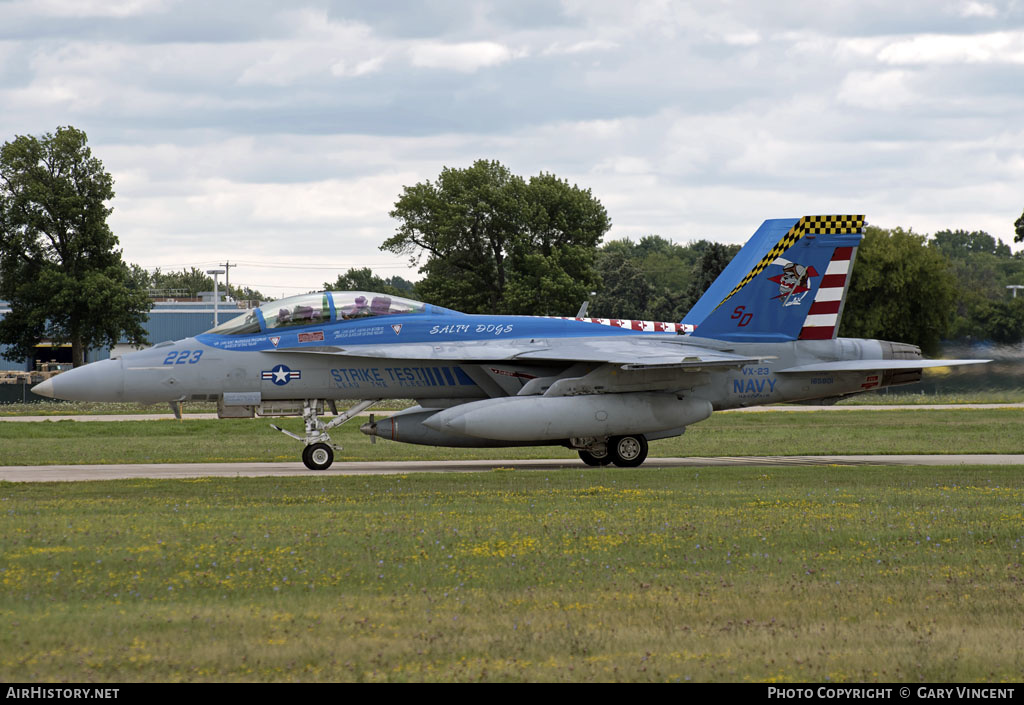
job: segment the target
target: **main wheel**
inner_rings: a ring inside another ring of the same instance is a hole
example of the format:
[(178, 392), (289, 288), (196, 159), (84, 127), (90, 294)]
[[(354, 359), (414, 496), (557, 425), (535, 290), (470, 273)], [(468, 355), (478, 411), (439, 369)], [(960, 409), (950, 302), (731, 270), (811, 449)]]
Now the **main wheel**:
[(609, 464), (613, 461), (606, 449), (603, 453), (597, 453), (584, 450), (579, 450), (578, 452), (581, 459), (587, 465), (596, 467)]
[(318, 443), (307, 446), (304, 450), (302, 455), (303, 461), (307, 468), (314, 470), (323, 470), (329, 468), (333, 461), (333, 451), (329, 445), (322, 443)]
[(609, 440), (608, 451), (612, 462), (618, 467), (636, 467), (642, 464), (648, 455), (648, 442), (644, 436), (639, 434), (613, 437)]

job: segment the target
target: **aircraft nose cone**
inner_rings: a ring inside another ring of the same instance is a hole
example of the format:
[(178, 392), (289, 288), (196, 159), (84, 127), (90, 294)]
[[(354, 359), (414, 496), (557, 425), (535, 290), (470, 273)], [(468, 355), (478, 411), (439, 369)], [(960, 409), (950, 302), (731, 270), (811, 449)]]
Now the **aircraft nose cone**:
[(75, 401), (119, 401), (123, 399), (124, 376), (121, 359), (109, 360), (99, 361), (58, 374), (33, 387), (32, 391), (40, 396)]

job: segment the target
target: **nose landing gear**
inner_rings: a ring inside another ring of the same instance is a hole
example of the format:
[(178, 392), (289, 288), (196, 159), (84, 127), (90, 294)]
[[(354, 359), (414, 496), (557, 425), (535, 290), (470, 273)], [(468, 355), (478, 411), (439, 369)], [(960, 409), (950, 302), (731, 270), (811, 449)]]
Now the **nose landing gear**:
[(332, 443), (328, 431), (346, 422), (373, 404), (377, 403), (381, 399), (365, 400), (361, 401), (326, 424), (317, 417), (317, 399), (305, 399), (303, 403), (303, 416), (305, 428), (305, 438), (273, 424), (270, 426), (288, 436), (307, 444), (302, 453), (303, 463), (311, 470), (325, 470), (333, 463), (334, 451), (343, 449)]

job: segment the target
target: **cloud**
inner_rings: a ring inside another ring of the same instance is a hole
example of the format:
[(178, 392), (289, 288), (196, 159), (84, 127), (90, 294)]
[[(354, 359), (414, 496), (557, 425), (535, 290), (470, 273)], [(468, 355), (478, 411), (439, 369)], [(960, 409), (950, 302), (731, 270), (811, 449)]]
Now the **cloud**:
[(882, 63), (900, 65), (918, 65), (963, 63), (974, 64), (997, 63), (1019, 64), (1024, 63), (1024, 31), (1013, 31), (971, 35), (922, 35), (903, 40), (894, 41), (880, 50), (877, 56)]
[(497, 42), (485, 41), (450, 44), (429, 41), (414, 43), (409, 49), (410, 61), (414, 67), (452, 70), (465, 73), (471, 73), (483, 68), (498, 65), (523, 56), (523, 52), (516, 52)]
[(837, 93), (837, 98), (840, 102), (851, 106), (886, 111), (898, 110), (914, 103), (917, 99), (909, 84), (911, 75), (906, 71), (893, 70), (889, 71), (854, 71), (845, 76)]
[(593, 40), (584, 40), (566, 44), (560, 42), (556, 42), (542, 51), (541, 55), (556, 55), (563, 54), (567, 55), (606, 51), (616, 49), (621, 46), (616, 42), (608, 40), (595, 39)]
[(992, 18), (997, 16), (998, 12), (997, 8), (990, 4), (986, 3), (978, 2), (972, 0), (961, 3), (960, 14), (965, 18), (975, 17)]
[(1018, 185), (1024, 180), (1024, 94), (1017, 88), (1024, 40), (1024, 5), (1010, 2), (909, 0), (896, 6), (885, 0), (824, 5), (811, 14), (796, 0), (774, 2), (567, 0), (498, 4), (477, 0), (427, 4), (408, 0), (376, 5), (355, 0), (303, 0), (287, 5), (260, 0), (154, 2), (0, 2), (0, 141), (69, 124), (87, 131), (94, 153), (116, 177), (113, 226), (129, 260), (148, 265), (217, 262), (238, 251), (266, 267), (237, 273), (242, 283), (285, 285), (305, 292), (338, 273), (271, 268), (289, 262), (361, 263), (408, 276), (405, 260), (376, 250), (395, 228), (387, 213), (403, 188), (482, 158), (499, 160), (518, 175), (550, 172), (592, 191), (610, 211), (613, 238), (657, 233), (681, 241), (702, 236), (741, 242), (762, 219), (830, 210), (867, 212), (872, 222), (912, 228), (981, 227), (1008, 241), (1022, 205)]
[(286, 36), (278, 39), (250, 43), (238, 48), (254, 59), (238, 78), (238, 85), (258, 85), (287, 86), (305, 82), (316, 77), (325, 78), (330, 76), (338, 78), (363, 76), (378, 71), (382, 68), (390, 50), (391, 42), (378, 36), (370, 26), (357, 22), (331, 20), (326, 13), (302, 8), (282, 16), (281, 23), (289, 27)]
[(335, 76), (343, 76), (356, 77), (371, 74), (381, 70), (384, 62), (384, 57), (378, 56), (359, 61), (353, 65), (344, 61), (339, 61), (331, 66), (331, 74)]
[(99, 17), (122, 18), (164, 11), (169, 4), (168, 0), (23, 0), (12, 3), (11, 11), (18, 12), (18, 6), (28, 6), (32, 14), (36, 14), (46, 17)]
[(759, 32), (752, 30), (740, 32), (729, 34), (723, 36), (723, 41), (727, 44), (738, 46), (751, 46), (757, 44), (761, 41), (761, 36)]
[[(144, 168), (117, 172), (118, 188), (129, 195), (117, 198), (110, 224), (120, 240), (125, 259), (148, 268), (179, 269), (187, 262), (210, 262), (226, 256), (249, 263), (232, 272), (233, 281), (282, 287), (281, 293), (313, 289), (350, 267), (371, 266), (385, 273), (410, 276), (406, 263), (379, 251), (378, 246), (392, 233), (395, 226), (387, 214), (403, 183), (416, 183), (417, 174), (395, 170), (354, 178), (317, 180), (291, 184), (243, 182), (212, 175), (191, 181), (186, 189), (173, 194), (150, 182)], [(154, 237), (153, 223), (173, 236)]]

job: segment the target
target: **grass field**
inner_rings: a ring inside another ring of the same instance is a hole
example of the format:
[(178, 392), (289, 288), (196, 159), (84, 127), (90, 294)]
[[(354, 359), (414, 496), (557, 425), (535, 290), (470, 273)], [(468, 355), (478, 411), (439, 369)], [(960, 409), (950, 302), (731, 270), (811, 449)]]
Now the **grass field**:
[(1024, 613), (1020, 609), (1024, 531), (1024, 479), (1019, 468), (776, 467), (656, 470), (601, 469), (444, 475), (0, 484), (0, 681), (433, 681), (597, 680), (602, 681), (1019, 681), (1024, 669)]
[[(493, 472), (454, 475), (146, 480), (75, 483), (0, 483), (0, 681), (677, 681), (1019, 681), (1024, 669), (1024, 613), (1020, 608), (1024, 531), (1024, 475), (1014, 467), (890, 468), (792, 467), (509, 471), (496, 464)], [(651, 443), (652, 455), (766, 455), (848, 453), (1022, 453), (1024, 411), (964, 409), (717, 414), (679, 438)], [(269, 429), (264, 420), (0, 423), (0, 464), (95, 462), (297, 461), (299, 444)], [(343, 427), (341, 459), (576, 457), (560, 448), (465, 451), (379, 442), (374, 445), (351, 424)]]
[[(912, 410), (778, 411), (759, 413), (719, 413), (689, 428), (683, 437), (652, 442), (652, 457), (707, 456), (934, 453), (1024, 453), (1024, 409)], [(269, 428), (267, 419), (213, 420), (155, 421), (0, 423), (0, 465), (208, 462), (298, 461), (302, 445)], [(576, 458), (576, 453), (560, 447), (470, 450), (407, 445), (381, 440), (374, 444), (358, 431), (358, 418), (332, 432), (335, 442), (345, 446), (335, 460), (416, 460), (530, 458)], [(281, 424), (301, 433), (301, 420), (289, 418)]]

